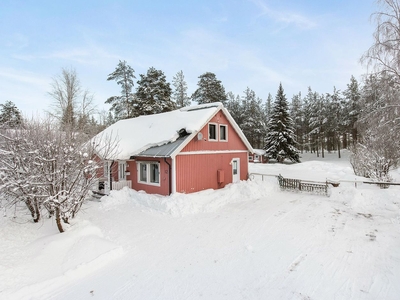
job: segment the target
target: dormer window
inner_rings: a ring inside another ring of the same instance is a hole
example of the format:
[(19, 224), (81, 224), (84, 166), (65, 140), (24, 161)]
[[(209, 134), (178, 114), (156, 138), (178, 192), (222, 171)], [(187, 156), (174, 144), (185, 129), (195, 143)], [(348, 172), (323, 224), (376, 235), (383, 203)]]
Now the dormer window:
[(216, 142), (217, 138), (217, 124), (208, 123), (210, 124), (208, 124), (209, 128), (209, 140), (215, 140)]

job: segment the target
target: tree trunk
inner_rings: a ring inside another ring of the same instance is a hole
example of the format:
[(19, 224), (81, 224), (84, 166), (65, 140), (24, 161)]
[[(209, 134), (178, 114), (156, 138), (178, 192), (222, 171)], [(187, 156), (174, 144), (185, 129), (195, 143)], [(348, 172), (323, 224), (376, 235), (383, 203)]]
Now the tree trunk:
[(61, 222), (60, 210), (59, 207), (56, 207), (55, 210), (56, 222), (59, 232), (62, 233), (64, 232)]
[(33, 200), (34, 202), (34, 207), (36, 215), (36, 219), (35, 217), (34, 221), (36, 224), (40, 219), (40, 211), (37, 199), (36, 198), (35, 196)]
[(25, 199), (25, 203), (29, 210), (31, 214), (32, 218), (35, 218), (35, 210), (30, 200), (31, 199), (27, 199), (26, 201)]

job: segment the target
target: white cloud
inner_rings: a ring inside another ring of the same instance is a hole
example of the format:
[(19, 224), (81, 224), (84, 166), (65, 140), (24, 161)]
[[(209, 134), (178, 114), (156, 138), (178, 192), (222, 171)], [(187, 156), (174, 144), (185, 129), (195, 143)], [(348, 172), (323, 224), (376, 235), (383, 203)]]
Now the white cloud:
[(253, 3), (261, 10), (260, 16), (266, 16), (271, 19), (277, 22), (286, 26), (294, 25), (296, 27), (305, 30), (311, 29), (317, 26), (315, 22), (305, 16), (295, 12), (285, 11), (279, 11), (271, 9), (266, 5), (264, 1), (260, 0), (248, 0)]
[(29, 46), (29, 39), (26, 35), (19, 33), (14, 33), (7, 41), (6, 39), (5, 45), (8, 47), (12, 47), (12, 48), (20, 50), (25, 48)]
[(1, 81), (8, 80), (25, 84), (39, 85), (40, 86), (48, 85), (49, 81), (48, 78), (43, 78), (39, 75), (31, 72), (22, 71), (14, 70), (16, 69), (5, 68), (1, 68), (0, 71), (0, 77), (4, 79)]

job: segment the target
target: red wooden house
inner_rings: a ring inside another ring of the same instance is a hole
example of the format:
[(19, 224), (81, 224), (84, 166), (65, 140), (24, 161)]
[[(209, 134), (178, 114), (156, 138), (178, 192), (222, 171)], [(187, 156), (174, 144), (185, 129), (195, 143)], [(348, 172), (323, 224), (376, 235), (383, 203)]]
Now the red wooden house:
[(268, 159), (265, 155), (266, 151), (262, 149), (253, 149), (254, 151), (253, 153), (249, 153), (249, 162), (258, 163), (268, 163)]
[(113, 136), (118, 140), (118, 151), (112, 158), (104, 161), (104, 168), (98, 175), (103, 178), (105, 188), (119, 189), (125, 186), (150, 193), (165, 195), (173, 193), (189, 193), (209, 189), (216, 189), (221, 188), (230, 183), (246, 180), (248, 175), (248, 159), (249, 153), (253, 153), (253, 149), (240, 129), (229, 113), (220, 102), (182, 108), (178, 110), (159, 114), (139, 117), (120, 121), (105, 129), (98, 137)]

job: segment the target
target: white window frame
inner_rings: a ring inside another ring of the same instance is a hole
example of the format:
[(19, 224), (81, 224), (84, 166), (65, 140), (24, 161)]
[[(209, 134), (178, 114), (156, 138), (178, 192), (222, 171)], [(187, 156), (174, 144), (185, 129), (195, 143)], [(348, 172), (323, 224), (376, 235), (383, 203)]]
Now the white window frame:
[(126, 161), (119, 161), (118, 164), (118, 179), (119, 181), (126, 180), (126, 170), (127, 166)]
[[(228, 140), (228, 125), (224, 124), (219, 124), (219, 140), (223, 142), (227, 142)], [(221, 139), (221, 128), (225, 128), (225, 139)]]
[[(161, 178), (160, 163), (156, 161), (137, 161), (137, 182), (143, 184), (155, 186), (160, 186), (161, 184)], [(151, 182), (152, 177), (151, 170), (152, 172), (151, 165), (157, 165), (158, 171), (158, 182)], [(146, 165), (146, 180), (141, 180), (141, 171), (142, 165)]]
[(103, 177), (107, 178), (108, 181), (110, 174), (110, 161), (104, 161), (103, 168)]
[[(217, 123), (209, 123), (208, 126), (208, 140), (211, 141), (218, 141), (218, 132), (219, 128)], [(215, 128), (215, 138), (211, 138), (210, 135), (210, 125), (214, 126)]]

